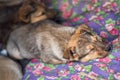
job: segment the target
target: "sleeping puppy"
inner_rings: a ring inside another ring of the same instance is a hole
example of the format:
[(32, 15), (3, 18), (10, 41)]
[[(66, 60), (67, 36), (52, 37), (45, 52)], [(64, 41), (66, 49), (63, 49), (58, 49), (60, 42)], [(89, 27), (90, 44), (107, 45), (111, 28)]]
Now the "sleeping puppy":
[(104, 40), (103, 42), (101, 37), (100, 37), (91, 30), (89, 30), (91, 29), (87, 27), (89, 26), (83, 25), (82, 25), (78, 27), (75, 32), (74, 35), (72, 35), (68, 43), (67, 47), (63, 56), (63, 57), (72, 60), (70, 61), (76, 60), (74, 61), (79, 61), (79, 58), (81, 62), (86, 62), (90, 60), (92, 60), (98, 58), (102, 58), (106, 56), (107, 56), (108, 52), (109, 51), (111, 47), (110, 45), (106, 46), (105, 47)]
[(0, 80), (22, 80), (22, 73), (20, 67), (17, 63), (10, 59), (6, 57), (2, 56), (0, 56)]
[(24, 0), (23, 4), (22, 4), (17, 13), (16, 18), (16, 22), (31, 23), (35, 23), (35, 22), (47, 19), (51, 19), (56, 18), (54, 17), (58, 14), (57, 13), (54, 9), (50, 9), (45, 6), (45, 3), (41, 2), (37, 0)]
[(105, 45), (101, 38), (96, 34), (91, 32), (90, 28), (89, 28), (85, 25), (80, 25), (77, 29), (72, 27), (68, 27), (61, 25), (49, 20), (44, 20), (35, 23), (26, 25), (19, 28), (13, 31), (10, 36), (8, 41), (7, 48), (9, 55), (17, 59), (21, 59), (28, 58), (26, 59), (38, 58), (42, 61), (46, 63), (58, 64), (70, 62), (68, 61), (79, 61), (84, 62), (88, 61), (92, 59), (101, 58), (105, 57), (108, 53), (108, 52), (106, 49), (108, 46)]

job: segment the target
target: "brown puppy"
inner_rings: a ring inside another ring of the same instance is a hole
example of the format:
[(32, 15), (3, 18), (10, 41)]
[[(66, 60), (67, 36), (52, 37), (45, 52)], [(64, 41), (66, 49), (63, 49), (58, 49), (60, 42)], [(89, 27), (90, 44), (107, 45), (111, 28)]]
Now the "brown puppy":
[(17, 15), (16, 18), (17, 16), (16, 20), (20, 22), (29, 23), (35, 23), (35, 22), (47, 19), (52, 19), (56, 16), (57, 12), (56, 14), (55, 10), (51, 9), (48, 9), (45, 5), (45, 4), (40, 2), (37, 0), (24, 0), (23, 4), (22, 5), (18, 11)]
[[(29, 24), (17, 29), (11, 33), (7, 46), (7, 50), (11, 56), (17, 59), (21, 59), (25, 58), (29, 59), (34, 58), (40, 58), (43, 62), (55, 64), (66, 63), (70, 61), (80, 61), (84, 62), (89, 60), (92, 59), (105, 57), (108, 53), (106, 50), (106, 46), (107, 47), (102, 40), (97, 34), (93, 33), (91, 33), (89, 28), (87, 26), (83, 25), (79, 26), (77, 29), (72, 27), (68, 27), (60, 25), (48, 20), (43, 20), (45, 21), (40, 21), (36, 23), (32, 24)], [(92, 57), (90, 56), (93, 55)]]
[(0, 56), (0, 80), (22, 80), (22, 73), (20, 67), (17, 63), (10, 59), (6, 57), (2, 56)]

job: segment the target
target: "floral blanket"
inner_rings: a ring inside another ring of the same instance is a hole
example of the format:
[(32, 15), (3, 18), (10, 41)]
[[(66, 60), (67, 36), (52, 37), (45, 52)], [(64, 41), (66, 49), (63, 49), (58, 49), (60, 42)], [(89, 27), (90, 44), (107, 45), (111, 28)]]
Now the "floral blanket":
[(120, 0), (48, 0), (47, 5), (48, 5), (53, 8), (59, 11), (59, 18), (58, 16), (59, 21), (61, 21), (63, 25), (72, 26), (80, 26), (78, 25), (85, 23), (83, 24), (87, 24), (90, 27), (101, 36), (109, 41), (111, 41), (118, 37), (119, 34), (120, 36), (119, 30), (120, 32)]
[(109, 42), (112, 42), (113, 44), (113, 49), (109, 54), (108, 56), (102, 59), (98, 59), (92, 60), (88, 62), (84, 63), (78, 62), (71, 62), (67, 64), (63, 64), (57, 65), (47, 64), (40, 62), (41, 61), (37, 59), (33, 59), (26, 67), (26, 73), (23, 78), (23, 80), (120, 80), (120, 0), (45, 0), (45, 1), (48, 6), (53, 8), (59, 11), (60, 14), (59, 14), (58, 18), (61, 23), (61, 24), (74, 27), (84, 23), (85, 24), (86, 24), (102, 37)]

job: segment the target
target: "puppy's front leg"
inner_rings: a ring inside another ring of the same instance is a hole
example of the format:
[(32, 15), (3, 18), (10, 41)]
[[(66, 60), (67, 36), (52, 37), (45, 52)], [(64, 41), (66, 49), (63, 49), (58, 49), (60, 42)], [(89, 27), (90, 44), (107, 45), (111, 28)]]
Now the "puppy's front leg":
[(54, 64), (64, 64), (68, 62), (66, 60), (64, 61), (59, 60), (55, 59), (51, 59), (49, 63)]
[(17, 46), (14, 41), (10, 39), (8, 42), (7, 46), (7, 50), (9, 54), (9, 56), (10, 56), (16, 59), (23, 59), (23, 57), (22, 57), (20, 52)]
[(90, 60), (96, 59), (100, 57), (98, 54), (99, 53), (89, 53), (89, 54), (82, 58), (81, 58), (80, 62), (86, 62)]

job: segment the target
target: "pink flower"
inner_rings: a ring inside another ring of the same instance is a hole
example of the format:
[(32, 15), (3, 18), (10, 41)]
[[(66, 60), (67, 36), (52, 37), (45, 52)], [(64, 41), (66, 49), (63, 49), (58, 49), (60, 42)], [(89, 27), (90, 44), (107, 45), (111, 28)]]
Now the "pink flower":
[(42, 75), (44, 73), (40, 70), (37, 69), (33, 71), (33, 74), (38, 75)]
[(88, 22), (88, 19), (87, 18), (83, 18), (84, 23), (85, 22)]
[(95, 11), (96, 13), (101, 11), (99, 7), (95, 9)]
[(120, 49), (120, 46), (117, 46), (118, 49)]
[(100, 20), (104, 19), (103, 18), (102, 16), (99, 16), (95, 19)]
[(69, 62), (68, 64), (69, 66), (73, 66), (73, 62)]
[(44, 65), (43, 63), (38, 63), (40, 64), (36, 64), (34, 68), (37, 69), (41, 69), (45, 66)]
[(111, 35), (118, 35), (119, 34), (119, 30), (115, 28), (114, 28), (110, 31)]
[(81, 19), (78, 17), (74, 17), (76, 18), (71, 19), (71, 22), (76, 22)]
[(114, 44), (118, 42), (118, 38), (114, 40), (113, 39), (112, 44)]
[(116, 60), (120, 61), (120, 58), (116, 58)]
[(97, 0), (90, 0), (94, 3), (97, 3)]
[(117, 24), (120, 25), (120, 21), (117, 21)]
[(92, 71), (93, 72), (88, 73), (92, 76), (97, 77), (99, 75), (97, 74), (96, 73)]
[(111, 6), (109, 5), (112, 3), (109, 2), (105, 2), (103, 5), (103, 7)]
[(32, 59), (31, 62), (34, 62), (32, 63), (37, 62), (38, 62), (38, 59)]
[(79, 2), (79, 0), (72, 0), (72, 2), (74, 6), (78, 4)]
[(79, 71), (84, 71), (85, 69), (79, 65), (77, 65), (79, 64), (75, 65), (75, 69)]
[(52, 69), (49, 67), (44, 66), (42, 69), (46, 71), (50, 71)]
[(116, 73), (118, 74), (114, 74), (114, 77), (117, 79), (115, 80), (120, 80), (120, 73)]
[(67, 2), (63, 4), (64, 5), (61, 5), (60, 9), (62, 10), (60, 11), (64, 11), (62, 12), (66, 11), (66, 10), (69, 5), (69, 3)]
[(116, 4), (118, 3), (115, 2), (111, 3), (112, 8), (113, 7), (116, 7), (118, 5)]
[(45, 76), (47, 79), (52, 80), (57, 80), (58, 78), (59, 77), (51, 76)]
[(72, 75), (70, 79), (71, 80), (81, 80), (79, 75)]
[(107, 32), (103, 31), (101, 31), (100, 34), (101, 37), (105, 38), (109, 37), (108, 36)]
[(69, 73), (70, 72), (66, 70), (62, 70), (57, 74), (60, 76), (67, 76)]
[(105, 27), (107, 30), (108, 31), (110, 31), (114, 28), (114, 24), (112, 23), (110, 24), (106, 24)]
[(105, 68), (107, 66), (104, 64), (96, 64), (97, 67), (100, 67)]
[(94, 9), (94, 7), (88, 4), (89, 5), (86, 5), (88, 11), (90, 11)]
[(65, 11), (62, 13), (62, 17), (66, 19), (70, 17), (72, 14), (72, 9), (68, 10), (70, 11)]
[(112, 61), (110, 58), (106, 57), (102, 59), (99, 59), (100, 62), (109, 63)]
[(26, 68), (28, 71), (32, 71), (32, 67), (28, 66), (26, 66)]
[(84, 80), (89, 80), (89, 78), (85, 77)]
[(108, 71), (107, 69), (108, 73), (112, 73), (116, 72), (112, 69), (108, 69)]

